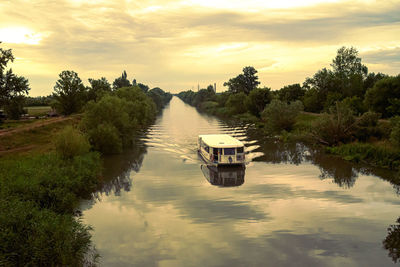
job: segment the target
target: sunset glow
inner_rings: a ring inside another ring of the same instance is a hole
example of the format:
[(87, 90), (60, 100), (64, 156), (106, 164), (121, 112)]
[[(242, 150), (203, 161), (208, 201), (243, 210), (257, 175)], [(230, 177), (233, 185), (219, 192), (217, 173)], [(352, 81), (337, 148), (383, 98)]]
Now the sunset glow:
[[(152, 87), (160, 87), (168, 91), (175, 92), (216, 83), (219, 92), (225, 90), (223, 83), (241, 72), (244, 66), (253, 66), (258, 70), (261, 85), (277, 89), (292, 83), (300, 83), (323, 67), (328, 67), (338, 48), (342, 46), (353, 46), (357, 48), (363, 61), (371, 71), (394, 75), (400, 73), (400, 1), (349, 1), (345, 0), (263, 1), (258, 0), (244, 1), (227, 1), (191, 0), (173, 1), (159, 0), (139, 1), (93, 1), (67, 0), (54, 2), (17, 0), (0, 3), (0, 38), (2, 48), (11, 48), (17, 58), (24, 58), (13, 63), (12, 68), (25, 71), (19, 74), (26, 76), (30, 81), (32, 95), (50, 94), (59, 73), (67, 69), (76, 71), (86, 84), (88, 78), (98, 78), (105, 76), (111, 83), (125, 69), (130, 80), (135, 79)], [(32, 28), (19, 26), (30, 24)]]

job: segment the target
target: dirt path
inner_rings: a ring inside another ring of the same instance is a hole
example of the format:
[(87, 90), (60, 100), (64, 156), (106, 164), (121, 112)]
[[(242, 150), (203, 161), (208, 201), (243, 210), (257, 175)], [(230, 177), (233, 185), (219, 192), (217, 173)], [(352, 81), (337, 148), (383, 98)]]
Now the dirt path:
[(68, 116), (70, 117), (62, 117), (52, 118), (35, 122), (31, 123), (27, 125), (12, 129), (6, 129), (0, 130), (0, 137), (1, 137), (30, 130), (47, 125), (64, 121), (70, 120), (74, 118), (73, 116)]

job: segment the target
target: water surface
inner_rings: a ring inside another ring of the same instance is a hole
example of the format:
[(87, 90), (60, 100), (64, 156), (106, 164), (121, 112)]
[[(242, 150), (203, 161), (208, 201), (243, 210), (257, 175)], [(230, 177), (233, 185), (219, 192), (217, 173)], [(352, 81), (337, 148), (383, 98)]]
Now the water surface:
[[(388, 234), (387, 227), (395, 223), (400, 213), (398, 188), (383, 179), (396, 174), (355, 165), (310, 149), (300, 144), (284, 145), (265, 137), (251, 125), (233, 125), (203, 114), (174, 97), (154, 125), (139, 136), (136, 149), (107, 159), (105, 172), (108, 182), (97, 194), (98, 199), (82, 205), (84, 222), (93, 226), (93, 241), (101, 256), (100, 265), (105, 266), (340, 266), (389, 266), (395, 264), (381, 244)], [(197, 135), (208, 133), (228, 133), (243, 141), (246, 146), (247, 165), (245, 170), (209, 170), (198, 156), (196, 150)]]

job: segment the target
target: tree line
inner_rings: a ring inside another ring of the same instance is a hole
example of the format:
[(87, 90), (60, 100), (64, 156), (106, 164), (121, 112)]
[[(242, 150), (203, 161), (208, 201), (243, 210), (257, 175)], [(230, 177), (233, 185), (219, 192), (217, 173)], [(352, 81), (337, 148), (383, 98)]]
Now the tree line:
[(162, 109), (172, 96), (158, 87), (151, 89), (146, 85), (141, 83), (137, 83), (135, 78), (131, 83), (128, 79), (125, 70), (120, 77), (117, 77), (111, 85), (104, 76), (98, 79), (88, 78), (89, 86), (85, 86), (77, 73), (71, 70), (67, 70), (63, 71), (59, 74), (59, 78), (56, 82), (53, 93), (49, 96), (29, 97), (28, 95), (30, 90), (29, 81), (25, 77), (16, 75), (11, 68), (7, 70), (7, 64), (13, 62), (14, 58), (11, 49), (5, 50), (0, 47), (0, 109), (3, 109), (8, 118), (13, 119), (18, 119), (25, 113), (24, 106), (50, 106), (55, 109), (61, 114), (68, 115), (75, 113), (82, 112), (84, 107), (89, 101), (98, 102), (103, 96), (113, 94), (119, 89), (125, 87), (138, 88), (154, 101), (158, 112)]
[(330, 69), (324, 68), (318, 71), (311, 77), (306, 78), (302, 85), (298, 83), (285, 86), (278, 90), (273, 91), (268, 87), (260, 87), (256, 68), (249, 66), (243, 68), (243, 73), (224, 83), (228, 90), (219, 94), (207, 89), (202, 89), (197, 92), (185, 91), (178, 94), (184, 101), (201, 109), (209, 109), (211, 105), (220, 108), (216, 113), (227, 115), (233, 115), (248, 112), (259, 117), (262, 110), (274, 99), (289, 103), (296, 101), (301, 101), (305, 111), (316, 113), (326, 112), (338, 102), (345, 102), (358, 116), (370, 110), (379, 113), (382, 118), (389, 118), (400, 114), (400, 75), (392, 76), (381, 73), (368, 72), (368, 68), (363, 64), (357, 50), (353, 47), (341, 47), (332, 61)]
[[(209, 89), (202, 89), (197, 92), (189, 91), (180, 92), (178, 96), (184, 101), (205, 112), (229, 118), (233, 117), (254, 122), (266, 130), (267, 134), (286, 136), (297, 135), (328, 146), (340, 146), (346, 143), (352, 143), (345, 147), (335, 148), (330, 151), (350, 159), (372, 161), (376, 165), (392, 168), (400, 167), (400, 116), (400, 75), (392, 76), (381, 73), (368, 72), (368, 68), (363, 64), (357, 50), (353, 47), (341, 47), (332, 61), (329, 68), (323, 68), (319, 70), (311, 77), (306, 78), (302, 84), (297, 83), (285, 86), (278, 90), (272, 90), (268, 87), (260, 87), (256, 68), (249, 66), (243, 68), (243, 72), (223, 84), (229, 89), (225, 92), (217, 93)], [(355, 146), (354, 141), (362, 142)], [(309, 113), (300, 113), (302, 110)]]

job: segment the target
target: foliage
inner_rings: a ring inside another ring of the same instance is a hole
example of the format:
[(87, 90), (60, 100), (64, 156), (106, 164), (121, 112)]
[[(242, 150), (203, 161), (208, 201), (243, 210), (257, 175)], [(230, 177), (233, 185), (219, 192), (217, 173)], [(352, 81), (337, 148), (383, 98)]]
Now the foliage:
[(351, 139), (353, 134), (356, 129), (356, 120), (351, 109), (347, 106), (341, 102), (337, 102), (336, 105), (330, 108), (329, 113), (324, 113), (315, 123), (313, 129), (312, 134), (317, 141), (323, 144), (330, 145), (335, 145), (341, 142), (345, 142)]
[(246, 112), (246, 107), (245, 102), (246, 104), (246, 98), (247, 98), (244, 92), (239, 92), (241, 93), (231, 94), (229, 97), (226, 103), (226, 106), (230, 115), (232, 115), (244, 113)]
[[(161, 111), (165, 106), (171, 100), (172, 96), (170, 93), (165, 92), (161, 89), (157, 87), (146, 91), (148, 96), (152, 99), (156, 106), (158, 111)], [(144, 91), (142, 87), (141, 89)]]
[(390, 120), (392, 128), (392, 130), (390, 136), (390, 141), (395, 145), (398, 147), (400, 147), (400, 116), (395, 116)]
[[(361, 115), (357, 120), (357, 126), (354, 133), (354, 137), (358, 139), (360, 141), (367, 141), (373, 137), (379, 138), (383, 137), (385, 133), (382, 132), (382, 128), (380, 128), (378, 124), (379, 122), (380, 114), (373, 112), (369, 111)], [(346, 102), (343, 103), (346, 105)]]
[(343, 98), (343, 103), (349, 107), (358, 115), (362, 114), (367, 111), (367, 110), (362, 99), (358, 96), (354, 96), (352, 97), (348, 97), (344, 99)]
[(127, 74), (125, 70), (124, 70), (121, 76), (121, 77), (116, 78), (113, 83), (113, 89), (115, 90), (119, 88), (126, 87), (132, 86), (131, 85), (131, 84), (127, 78)]
[(272, 99), (271, 89), (266, 87), (264, 88), (257, 88), (251, 91), (245, 101), (246, 107), (248, 111), (255, 116), (260, 117), (260, 113), (265, 109), (266, 104), (270, 103)]
[(257, 71), (254, 67), (248, 66), (243, 68), (243, 74), (240, 74), (234, 78), (232, 78), (227, 82), (226, 82), (222, 85), (227, 86), (228, 86), (228, 90), (233, 93), (238, 93), (242, 92), (246, 94), (247, 95), (259, 85), (260, 83), (258, 80), (258, 76), (256, 75)]
[(72, 71), (62, 71), (59, 75), (59, 79), (54, 87), (54, 98), (57, 102), (56, 106), (58, 112), (65, 115), (69, 115), (76, 112), (80, 111), (83, 106), (86, 90), (81, 80), (76, 72)]
[(113, 95), (106, 95), (97, 102), (90, 101), (86, 106), (81, 123), (83, 130), (87, 133), (90, 142), (95, 150), (99, 151), (105, 154), (119, 153), (126, 147), (130, 146), (134, 138), (134, 131), (141, 127), (150, 123), (155, 117), (156, 111), (156, 107), (153, 101), (138, 87), (124, 87), (114, 91)]
[(381, 167), (386, 168), (393, 169), (397, 169), (400, 165), (400, 151), (397, 149), (392, 147), (385, 144), (381, 145), (368, 143), (361, 143), (358, 142), (354, 143), (344, 144), (334, 147), (328, 147), (327, 151), (333, 154), (340, 155), (346, 160), (357, 162), (362, 162)]
[(14, 61), (14, 57), (10, 49), (4, 50), (0, 47), (0, 108), (5, 106), (5, 110), (8, 115), (9, 116), (15, 119), (19, 119), (23, 112), (22, 108), (23, 104), (23, 99), (24, 95), (28, 94), (29, 88), (28, 80), (22, 76), (18, 76), (13, 73), (12, 69), (6, 70), (7, 64)]
[(36, 106), (50, 106), (50, 102), (53, 100), (53, 96), (52, 95), (48, 95), (48, 96), (29, 97), (25, 97), (25, 105), (29, 107)]
[(101, 77), (101, 78), (96, 80), (96, 79), (89, 78), (88, 80), (90, 84), (90, 86), (87, 91), (87, 101), (92, 100), (96, 101), (98, 100), (106, 94), (111, 92), (111, 86), (105, 77)]
[(383, 241), (383, 245), (385, 249), (389, 251), (388, 255), (392, 258), (393, 262), (397, 263), (397, 262), (400, 258), (400, 216), (397, 220), (397, 224), (393, 225), (392, 225), (387, 229), (388, 233), (386, 237)]
[(214, 90), (209, 88), (210, 89), (200, 89), (195, 95), (192, 101), (192, 105), (198, 107), (200, 106), (202, 102), (215, 100), (213, 99), (215, 98), (215, 94)]
[(0, 263), (9, 266), (81, 266), (86, 260), (85, 254), (91, 247), (89, 228), (74, 218), (74, 212), (79, 203), (81, 198), (91, 198), (91, 194), (98, 185), (98, 177), (100, 170), (100, 156), (96, 153), (89, 153), (67, 161), (63, 160), (55, 154), (48, 154), (0, 161)]
[(87, 133), (90, 142), (94, 149), (106, 154), (119, 153), (122, 151), (122, 147), (131, 141), (133, 131), (138, 126), (137, 117), (130, 118), (128, 108), (128, 101), (116, 96), (105, 96), (97, 102), (90, 101), (86, 106), (81, 123), (83, 130)]
[(303, 110), (303, 106), (300, 101), (296, 101), (289, 104), (288, 103), (275, 99), (271, 101), (271, 103), (267, 105), (261, 115), (266, 124), (267, 128), (271, 131), (276, 132), (281, 132), (282, 130), (289, 131), (291, 130), (296, 121), (296, 117), (298, 116), (299, 112)]
[(4, 109), (9, 119), (17, 120), (21, 118), (21, 115), (25, 113), (24, 106), (25, 101), (25, 97), (21, 95), (20, 96), (16, 96), (10, 99), (9, 100)]
[(75, 128), (70, 125), (68, 125), (56, 135), (54, 143), (55, 143), (56, 152), (64, 159), (72, 159), (73, 157), (85, 154), (90, 151), (90, 145), (86, 137), (79, 130)]
[(361, 58), (358, 57), (358, 50), (353, 47), (347, 48), (343, 46), (339, 50), (338, 48), (337, 54), (331, 65), (334, 72), (344, 76), (344, 77), (348, 77), (354, 74), (366, 75), (368, 71), (367, 67), (361, 63)]
[(302, 98), (305, 94), (306, 90), (298, 84), (293, 84), (291, 85), (285, 86), (282, 88), (277, 92), (280, 100), (288, 103), (293, 102), (297, 100), (301, 100)]
[(383, 78), (376, 82), (374, 86), (367, 90), (365, 97), (365, 104), (369, 107), (374, 111), (382, 114), (382, 117), (386, 118), (397, 115), (400, 115), (400, 75), (394, 77), (387, 77)]
[[(150, 97), (143, 92), (139, 87), (126, 87), (118, 89), (113, 93), (121, 99), (128, 101), (128, 105), (126, 106), (126, 110), (128, 114), (131, 121), (136, 121), (139, 126), (144, 126), (152, 122), (155, 117), (156, 113), (156, 108), (157, 108), (155, 104)], [(159, 94), (164, 93), (160, 88)]]

